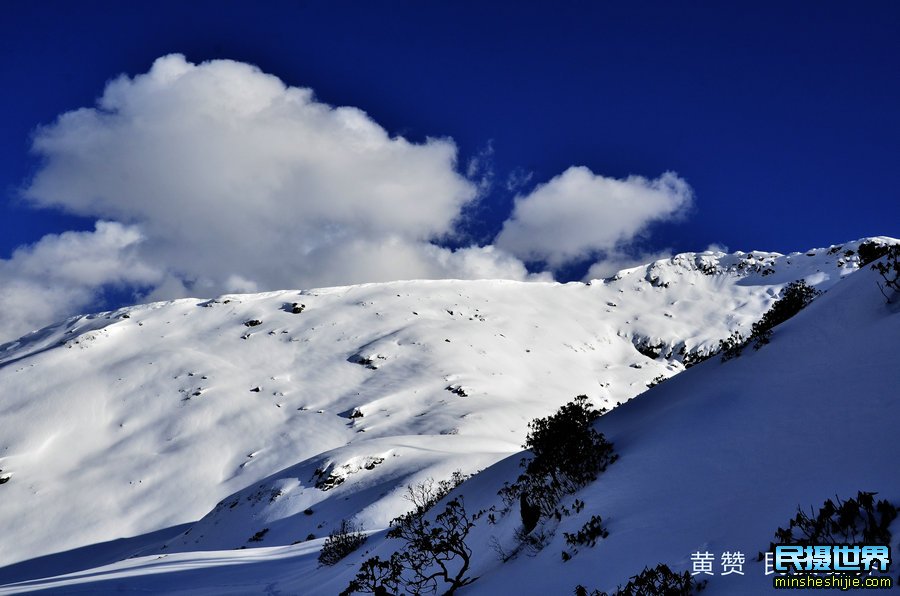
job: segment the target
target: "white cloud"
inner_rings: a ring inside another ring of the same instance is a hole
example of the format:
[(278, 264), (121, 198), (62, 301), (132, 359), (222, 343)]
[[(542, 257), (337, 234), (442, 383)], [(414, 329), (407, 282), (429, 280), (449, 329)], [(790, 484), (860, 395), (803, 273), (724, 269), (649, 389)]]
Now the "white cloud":
[(533, 177), (533, 172), (525, 170), (521, 168), (517, 168), (509, 173), (504, 186), (508, 192), (517, 192), (528, 184)]
[(148, 73), (131, 78), (123, 76), (109, 83), (97, 106), (63, 114), (54, 124), (38, 129), (33, 148), (45, 162), (24, 194), (36, 205), (60, 207), (74, 213), (139, 224), (147, 237), (140, 250), (149, 261), (167, 264), (175, 274), (211, 290), (224, 289), (232, 275), (262, 287), (304, 284), (312, 269), (307, 256), (353, 241), (395, 236), (410, 242), (424, 242), (450, 232), (461, 208), (476, 197), (477, 186), (456, 171), (456, 146), (448, 139), (431, 139), (419, 145), (390, 135), (360, 110), (346, 107), (335, 108), (316, 102), (310, 89), (291, 87), (247, 64), (222, 60), (193, 65), (177, 54), (158, 59)]
[(9, 340), (68, 315), (77, 313), (96, 304), (104, 287), (111, 286), (141, 286), (159, 284), (163, 278), (161, 271), (142, 263), (136, 253), (143, 238), (136, 228), (112, 222), (97, 222), (94, 232), (67, 232), (60, 235), (47, 235), (34, 245), (18, 248), (8, 260), (0, 260), (0, 341)]
[(715, 252), (728, 253), (730, 249), (725, 245), (718, 243), (710, 243), (705, 250), (705, 252)]
[[(497, 249), (475, 247), (452, 251), (435, 246), (432, 241), (452, 234), (461, 211), (490, 185), (491, 145), (469, 163), (474, 181), (458, 172), (456, 145), (449, 139), (429, 139), (420, 144), (392, 136), (360, 110), (350, 107), (332, 107), (315, 100), (311, 89), (292, 87), (250, 65), (226, 60), (192, 64), (179, 54), (159, 58), (145, 75), (121, 76), (108, 84), (95, 107), (71, 111), (36, 131), (32, 148), (43, 163), (23, 194), (33, 206), (58, 208), (77, 214), (121, 223), (100, 223), (96, 232), (47, 237), (34, 248), (19, 251), (3, 265), (5, 282), (0, 307), (10, 314), (0, 322), (0, 336), (5, 338), (93, 305), (105, 284), (139, 282), (150, 299), (417, 278), (529, 277), (521, 262)], [(33, 309), (30, 298), (56, 287), (57, 291)], [(48, 253), (65, 250), (69, 261), (55, 260)], [(32, 268), (44, 268), (45, 278), (31, 273)]]
[[(194, 65), (178, 54), (158, 58), (147, 73), (131, 77), (123, 75), (109, 83), (94, 107), (70, 111), (35, 132), (33, 150), (42, 163), (23, 193), (32, 206), (57, 208), (99, 220), (95, 231), (50, 235), (0, 262), (0, 342), (70, 314), (96, 309), (106, 287), (143, 292), (139, 299), (148, 300), (408, 279), (462, 278), (551, 279), (551, 274), (529, 275), (521, 259), (545, 260), (553, 267), (590, 254), (621, 255), (621, 247), (653, 221), (678, 215), (689, 204), (691, 193), (686, 183), (672, 173), (651, 181), (637, 176), (620, 181), (592, 174), (587, 168), (571, 168), (517, 201), (514, 212), (492, 246), (449, 250), (434, 243), (456, 237), (461, 217), (476, 217), (478, 197), (488, 192), (493, 182), (491, 143), (468, 162), (463, 176), (452, 139), (430, 138), (420, 144), (393, 137), (358, 108), (329, 106), (316, 100), (311, 89), (292, 87), (250, 65), (223, 59)], [(505, 183), (506, 188), (522, 188), (532, 174), (516, 170)]]
[(479, 150), (468, 162), (466, 169), (466, 177), (470, 180), (477, 181), (479, 195), (483, 196), (489, 193), (493, 185), (494, 177), (493, 161), (494, 157), (493, 141), (489, 141), (486, 146)]
[(394, 237), (375, 241), (361, 240), (350, 241), (319, 254), (309, 255), (318, 265), (315, 272), (311, 274), (312, 286), (326, 286), (347, 283), (344, 279), (348, 277), (355, 283), (377, 282), (404, 279), (546, 279), (546, 275), (530, 276), (521, 261), (491, 246), (465, 248), (454, 251), (433, 245), (413, 243)]
[(688, 184), (674, 173), (668, 172), (653, 180), (633, 175), (623, 180), (593, 174), (588, 168), (573, 166), (544, 184), (538, 186), (530, 194), (516, 198), (513, 214), (505, 223), (495, 242), (497, 246), (526, 261), (545, 261), (553, 268), (603, 252), (616, 252), (642, 232), (653, 222), (681, 216), (692, 202), (692, 192)]

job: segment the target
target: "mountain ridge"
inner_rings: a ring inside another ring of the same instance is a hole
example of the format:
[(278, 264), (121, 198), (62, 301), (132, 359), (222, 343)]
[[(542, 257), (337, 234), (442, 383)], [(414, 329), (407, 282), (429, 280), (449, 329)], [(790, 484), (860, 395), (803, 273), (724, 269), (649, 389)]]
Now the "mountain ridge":
[[(227, 505), (228, 495), (251, 493), (256, 485), (278, 476), (298, 481), (282, 485), (262, 517), (248, 517), (228, 531), (168, 540), (167, 551), (282, 545), (327, 533), (345, 497), (358, 505), (357, 515), (369, 529), (382, 528), (404, 508), (401, 487), (428, 476), (445, 477), (457, 468), (471, 474), (519, 451), (528, 419), (547, 414), (578, 393), (587, 393), (598, 406), (613, 407), (639, 394), (655, 379), (671, 377), (684, 369), (683, 354), (709, 352), (734, 329), (747, 329), (772, 303), (783, 285), (798, 278), (827, 289), (858, 268), (857, 249), (862, 240), (803, 253), (685, 253), (589, 283), (414, 281), (156, 303), (70, 319), (0, 347), (0, 385), (8, 389), (1, 412), (5, 430), (0, 465), (10, 479), (0, 490), (10, 504), (4, 512), (6, 565), (115, 538), (139, 535), (196, 520)], [(37, 505), (45, 514), (38, 523), (28, 512)], [(257, 542), (247, 543), (265, 524), (269, 531)]]

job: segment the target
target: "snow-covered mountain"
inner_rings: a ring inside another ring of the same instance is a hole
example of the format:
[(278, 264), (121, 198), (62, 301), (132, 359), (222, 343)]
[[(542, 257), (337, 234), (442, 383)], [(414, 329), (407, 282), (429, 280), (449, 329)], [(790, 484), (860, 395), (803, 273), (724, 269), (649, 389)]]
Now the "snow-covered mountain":
[[(475, 529), (479, 578), (466, 593), (501, 593), (514, 576), (527, 593), (570, 593), (576, 582), (609, 590), (649, 564), (664, 562), (683, 568), (696, 549), (761, 551), (801, 503), (816, 504), (833, 494), (875, 489), (898, 500), (900, 488), (883, 465), (900, 454), (889, 430), (896, 418), (897, 368), (890, 348), (900, 335), (900, 317), (886, 306), (870, 270), (840, 281), (858, 268), (858, 241), (803, 253), (690, 253), (631, 269), (587, 285), (494, 281), (414, 281), (159, 303), (71, 319), (0, 347), (0, 515), (0, 584), (112, 565), (64, 578), (0, 587), (0, 594), (45, 588), (91, 593), (126, 588), (243, 593), (338, 593), (353, 575), (363, 552), (334, 568), (316, 568), (322, 538), (342, 519), (352, 518), (372, 532), (368, 553), (390, 550), (380, 531), (409, 505), (402, 497), (406, 484), (485, 470), (458, 488), (475, 509), (496, 505), (499, 486), (515, 477), (528, 421), (550, 413), (579, 393), (612, 411), (598, 425), (614, 442), (622, 458), (580, 495), (588, 505), (578, 516), (564, 519), (551, 543), (534, 558), (522, 556), (501, 564), (489, 544), (510, 548), (516, 515)], [(798, 278), (829, 292), (784, 327), (770, 346), (722, 365), (716, 357), (648, 391), (715, 349), (733, 330), (746, 330), (767, 310), (785, 284)], [(608, 520), (609, 538), (564, 564), (560, 557), (562, 532), (576, 529), (595, 513)], [(758, 592), (761, 573), (753, 569), (742, 582), (713, 581), (710, 590)], [(878, 450), (866, 458), (863, 444)]]

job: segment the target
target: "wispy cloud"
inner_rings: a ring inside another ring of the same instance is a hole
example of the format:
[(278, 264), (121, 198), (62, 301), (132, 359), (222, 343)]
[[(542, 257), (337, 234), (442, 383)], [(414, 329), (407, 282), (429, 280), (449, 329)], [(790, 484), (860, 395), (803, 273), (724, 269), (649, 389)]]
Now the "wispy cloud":
[(12, 339), (66, 315), (78, 312), (95, 304), (104, 288), (111, 286), (123, 287), (156, 285), (163, 281), (163, 272), (143, 262), (136, 253), (143, 237), (137, 228), (113, 222), (98, 222), (94, 231), (84, 232), (67, 232), (60, 235), (48, 235), (35, 244), (17, 249), (8, 260), (0, 260), (0, 341)]

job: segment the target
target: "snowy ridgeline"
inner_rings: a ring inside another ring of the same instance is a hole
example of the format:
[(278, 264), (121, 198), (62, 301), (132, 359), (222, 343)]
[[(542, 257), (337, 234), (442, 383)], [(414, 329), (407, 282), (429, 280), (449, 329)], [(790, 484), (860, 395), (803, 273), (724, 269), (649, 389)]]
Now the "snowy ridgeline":
[[(900, 453), (890, 425), (897, 420), (895, 348), (900, 332), (900, 317), (887, 306), (869, 269), (835, 284), (858, 267), (857, 243), (789, 255), (704, 253), (680, 255), (586, 285), (479, 281), (419, 281), (161, 303), (68, 320), (0, 348), (0, 477), (8, 479), (0, 488), (0, 584), (74, 572), (73, 576), (0, 588), (0, 594), (45, 586), (94, 593), (119, 589), (188, 590), (220, 594), (263, 592), (336, 594), (346, 586), (365, 557), (388, 554), (399, 545), (383, 536), (389, 521), (410, 507), (403, 497), (405, 485), (485, 470), (457, 488), (470, 512), (495, 509), (491, 524), (484, 515), (470, 534), (475, 581), (464, 593), (570, 593), (576, 584), (610, 591), (649, 564), (688, 570), (697, 551), (720, 555), (737, 551), (746, 555), (745, 575), (710, 576), (709, 593), (758, 593), (771, 583), (755, 557), (801, 505), (817, 505), (830, 496), (869, 490), (900, 501), (900, 482), (884, 469)], [(500, 562), (497, 552), (515, 553), (521, 519), (515, 506), (505, 514), (497, 490), (517, 477), (528, 420), (551, 413), (580, 393), (599, 407), (614, 408), (702, 358), (735, 329), (746, 331), (776, 299), (783, 285), (798, 278), (829, 292), (777, 331), (770, 345), (724, 364), (713, 358), (601, 418), (597, 427), (613, 441), (621, 458), (576, 497), (586, 506), (550, 529), (545, 548)], [(374, 533), (360, 550), (333, 567), (317, 566), (323, 540), (345, 518)], [(596, 514), (610, 535), (562, 561), (566, 534), (575, 534)]]

